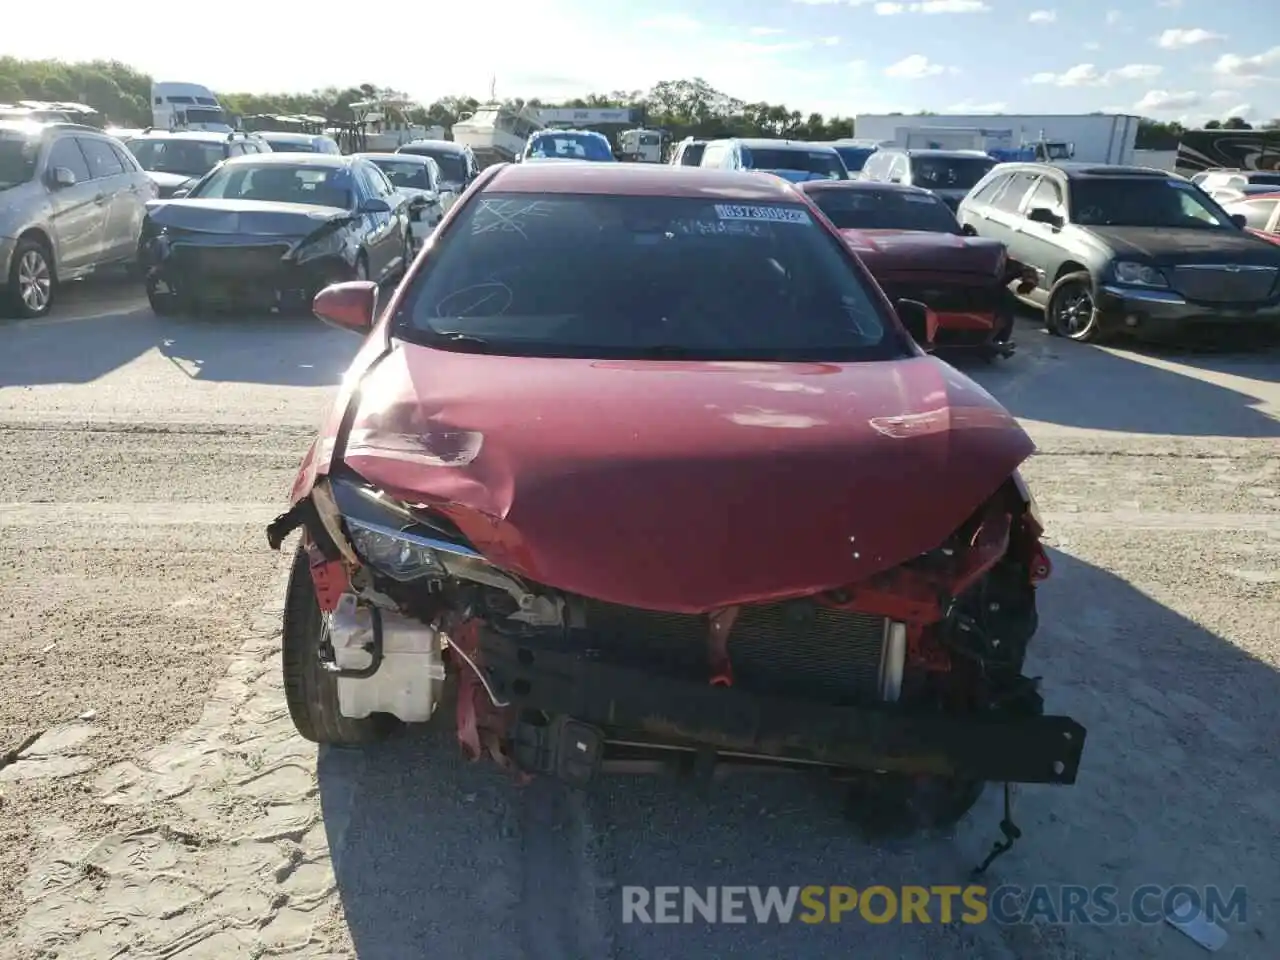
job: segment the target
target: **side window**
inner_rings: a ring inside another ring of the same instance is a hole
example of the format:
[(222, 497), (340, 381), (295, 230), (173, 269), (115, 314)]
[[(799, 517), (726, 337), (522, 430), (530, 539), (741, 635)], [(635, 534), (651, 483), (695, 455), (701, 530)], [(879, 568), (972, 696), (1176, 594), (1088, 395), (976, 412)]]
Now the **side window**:
[(384, 199), (388, 199), (394, 195), (395, 191), (383, 171), (375, 165), (369, 164), (364, 167), (364, 172), (370, 183), (373, 191), (373, 196)]
[(1016, 213), (1023, 199), (1035, 178), (1033, 174), (1023, 173), (1015, 173), (1010, 177), (1006, 187), (993, 201), (994, 208), (1003, 212)]
[(889, 180), (897, 180), (904, 183), (909, 182), (910, 166), (909, 158), (905, 155), (900, 155), (894, 159), (889, 171)]
[(1257, 200), (1235, 205), (1228, 209), (1229, 214), (1243, 214), (1246, 219), (1247, 226), (1257, 230), (1265, 230), (1268, 225), (1275, 210), (1280, 201), (1276, 200)]
[(976, 202), (986, 203), (990, 203), (993, 199), (1009, 181), (1011, 174), (1003, 174), (992, 178), (989, 182), (973, 195), (972, 200)]
[(67, 168), (73, 173), (78, 183), (89, 180), (93, 177), (84, 155), (74, 139), (70, 137), (65, 137), (55, 141), (51, 148), (47, 164), (49, 170), (59, 167)]
[(708, 167), (719, 167), (724, 156), (727, 150), (727, 146), (723, 144), (716, 144), (707, 146), (702, 159), (701, 166)]
[(887, 154), (881, 153), (874, 154), (868, 160), (864, 166), (862, 173), (863, 179), (878, 180), (882, 174), (885, 164), (887, 158)]
[(230, 143), (227, 147), (226, 155), (230, 157), (235, 157), (245, 155), (246, 151), (246, 145), (239, 143)]
[(108, 144), (121, 162), (126, 172), (135, 173), (141, 172), (141, 169), (136, 160), (130, 152), (122, 146), (114, 143)]
[(1065, 209), (1062, 192), (1057, 182), (1047, 176), (1042, 176), (1033, 191), (1027, 205), (1027, 211), (1039, 207), (1048, 209), (1059, 215), (1064, 215)]
[(90, 173), (92, 179), (106, 178), (123, 174), (126, 170), (108, 142), (89, 138), (76, 138), (87, 160)]

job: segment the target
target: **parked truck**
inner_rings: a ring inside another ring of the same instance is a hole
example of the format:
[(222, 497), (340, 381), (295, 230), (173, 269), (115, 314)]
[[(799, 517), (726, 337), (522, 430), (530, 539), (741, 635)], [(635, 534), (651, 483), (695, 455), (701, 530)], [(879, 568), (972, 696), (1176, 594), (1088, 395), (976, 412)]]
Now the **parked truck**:
[(934, 143), (941, 149), (980, 149), (1002, 160), (1073, 160), (1099, 164), (1128, 164), (1134, 162), (1134, 150), (1140, 119), (1136, 116), (1091, 114), (1087, 115), (861, 115), (855, 118), (855, 135), (863, 139), (872, 139), (882, 144), (925, 148)]

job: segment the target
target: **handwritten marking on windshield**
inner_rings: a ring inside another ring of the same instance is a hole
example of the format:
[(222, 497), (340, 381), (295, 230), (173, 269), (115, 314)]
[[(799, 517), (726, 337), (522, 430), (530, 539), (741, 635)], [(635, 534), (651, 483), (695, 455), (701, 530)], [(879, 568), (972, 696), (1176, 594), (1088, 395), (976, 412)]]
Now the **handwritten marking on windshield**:
[(491, 232), (515, 233), (527, 240), (522, 224), (527, 219), (547, 216), (551, 211), (549, 206), (543, 201), (525, 201), (489, 198), (480, 200), (480, 206), (473, 220), (472, 235), (478, 235)]

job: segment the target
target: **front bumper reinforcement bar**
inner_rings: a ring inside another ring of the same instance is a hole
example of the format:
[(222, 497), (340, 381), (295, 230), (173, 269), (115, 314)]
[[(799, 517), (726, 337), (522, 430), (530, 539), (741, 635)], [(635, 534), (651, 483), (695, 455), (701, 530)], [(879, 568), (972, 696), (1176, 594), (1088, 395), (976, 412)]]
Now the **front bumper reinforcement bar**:
[(799, 700), (754, 695), (737, 688), (714, 687), (690, 680), (665, 678), (637, 668), (606, 664), (540, 639), (536, 647), (486, 629), (480, 631), (480, 653), (489, 678), (514, 707), (569, 717), (633, 739), (650, 739), (656, 744), (749, 753), (767, 757), (856, 769), (979, 779), (994, 782), (1074, 784), (1087, 731), (1074, 719), (1060, 716), (1002, 716), (990, 718), (912, 711), (897, 707), (837, 707)]

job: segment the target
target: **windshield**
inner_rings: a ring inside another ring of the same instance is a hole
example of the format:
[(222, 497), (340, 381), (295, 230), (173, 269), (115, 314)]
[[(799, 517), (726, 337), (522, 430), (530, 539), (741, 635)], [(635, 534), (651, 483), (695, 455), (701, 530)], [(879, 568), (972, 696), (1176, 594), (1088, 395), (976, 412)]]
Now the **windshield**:
[(1280, 173), (1261, 173), (1251, 172), (1248, 176), (1248, 183), (1253, 184), (1280, 185)]
[(911, 184), (929, 189), (970, 189), (996, 165), (996, 160), (986, 157), (945, 157), (913, 156), (910, 161), (912, 171)]
[(554, 134), (538, 134), (529, 139), (524, 156), (534, 158), (557, 158), (599, 161), (611, 161), (615, 159), (607, 143), (603, 139), (577, 134), (558, 133)]
[(680, 165), (691, 166), (700, 166), (705, 149), (706, 143), (692, 143), (686, 145), (680, 157)]
[(237, 199), (314, 205), (350, 209), (354, 206), (354, 190), (351, 171), (345, 167), (328, 167), (308, 165), (231, 163), (223, 167), (196, 186), (188, 196), (206, 199)]
[(435, 159), (439, 167), (442, 181), (456, 185), (463, 183), (466, 177), (466, 165), (462, 155), (453, 151), (443, 150), (437, 150), (421, 147), (408, 146), (400, 148), (397, 152), (428, 157)]
[(842, 146), (836, 146), (835, 149), (840, 156), (849, 172), (861, 171), (867, 160), (875, 151), (874, 148)]
[(936, 232), (959, 235), (963, 232), (956, 218), (945, 204), (934, 195), (901, 190), (847, 189), (833, 188), (814, 191), (809, 195), (826, 216), (840, 229), (895, 230)]
[(313, 142), (305, 140), (301, 141), (264, 138), (273, 152), (308, 153), (314, 153), (318, 152)]
[(31, 180), (34, 176), (40, 141), (38, 137), (15, 133), (11, 131), (0, 131), (0, 189), (6, 189)]
[(1225, 213), (1197, 188), (1184, 182), (1150, 178), (1134, 179), (1117, 177), (1081, 180), (1071, 183), (1071, 220), (1080, 225), (1213, 229), (1236, 229)]
[(402, 335), (438, 348), (532, 356), (632, 359), (839, 361), (883, 359), (909, 355), (905, 341), (840, 244), (800, 204), (728, 205), (692, 198), (493, 194), (471, 203), (405, 297), (398, 319)]
[(381, 158), (371, 161), (381, 169), (393, 186), (398, 188), (430, 190), (431, 186), (426, 164), (407, 160), (394, 160), (387, 158)]
[(198, 107), (187, 107), (185, 111), (186, 119), (189, 124), (225, 124), (226, 122), (223, 112), (219, 109), (214, 109)]
[(848, 179), (847, 171), (836, 151), (794, 149), (744, 148), (743, 152), (749, 156), (748, 167), (758, 170), (791, 171), (810, 175), (815, 178), (836, 179)]
[(176, 174), (194, 177), (203, 176), (225, 158), (223, 144), (184, 139), (143, 138), (130, 140), (126, 144), (144, 170), (151, 172)]

